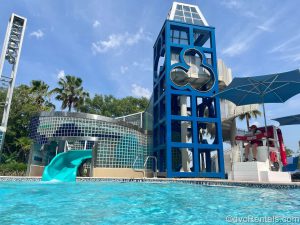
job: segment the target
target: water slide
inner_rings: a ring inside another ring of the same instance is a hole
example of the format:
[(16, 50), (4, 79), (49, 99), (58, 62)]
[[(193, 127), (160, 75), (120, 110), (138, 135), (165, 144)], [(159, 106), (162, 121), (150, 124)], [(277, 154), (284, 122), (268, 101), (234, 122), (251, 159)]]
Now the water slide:
[(74, 181), (76, 180), (77, 170), (84, 160), (92, 158), (92, 150), (71, 150), (66, 152), (57, 155), (53, 158), (49, 165), (45, 167), (42, 178), (42, 181), (56, 181), (54, 180), (67, 182), (70, 181)]

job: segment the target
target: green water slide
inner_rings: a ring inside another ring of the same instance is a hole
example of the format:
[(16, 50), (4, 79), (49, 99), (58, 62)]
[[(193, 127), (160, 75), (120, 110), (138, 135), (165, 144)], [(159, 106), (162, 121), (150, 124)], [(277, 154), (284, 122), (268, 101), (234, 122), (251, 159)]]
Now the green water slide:
[(42, 178), (42, 181), (56, 181), (54, 180), (67, 182), (76, 180), (77, 170), (84, 160), (92, 158), (92, 150), (72, 150), (65, 152), (57, 155), (53, 158), (49, 165), (45, 167)]

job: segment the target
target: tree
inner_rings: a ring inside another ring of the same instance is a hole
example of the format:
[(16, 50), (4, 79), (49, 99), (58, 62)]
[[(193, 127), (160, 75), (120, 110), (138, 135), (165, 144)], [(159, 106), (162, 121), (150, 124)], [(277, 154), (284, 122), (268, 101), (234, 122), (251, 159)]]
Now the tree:
[(81, 113), (82, 112), (96, 114), (109, 117), (117, 117), (144, 111), (147, 107), (150, 101), (146, 98), (125, 97), (125, 98), (118, 99), (111, 95), (99, 95), (95, 94), (94, 98), (88, 98), (85, 103), (85, 105), (80, 108)]
[(60, 78), (58, 84), (60, 87), (52, 90), (51, 93), (55, 93), (57, 94), (55, 98), (57, 100), (62, 101), (62, 105), (61, 107), (63, 110), (67, 108), (70, 113), (72, 109), (73, 108), (77, 110), (84, 105), (84, 103), (87, 97), (89, 97), (89, 94), (83, 90), (82, 83), (82, 79), (74, 76), (68, 75), (64, 76), (66, 77)]
[(262, 113), (258, 110), (253, 110), (246, 112), (240, 115), (239, 118), (241, 120), (242, 120), (246, 119), (247, 127), (248, 131), (250, 127), (250, 126), (249, 122), (252, 117), (257, 118), (259, 115), (260, 117)]
[(285, 149), (286, 153), (286, 156), (289, 157), (293, 155), (294, 151), (286, 147)]
[(42, 111), (46, 109), (51, 108), (55, 109), (55, 105), (50, 102), (50, 99), (51, 93), (49, 90), (49, 85), (44, 82), (40, 80), (32, 80), (31, 82), (30, 93), (34, 98), (36, 102)]
[[(21, 86), (15, 87), (10, 112), (3, 150), (3, 155), (7, 157), (14, 156), (15, 160), (20, 162), (24, 162), (26, 160), (29, 142), (29, 125), (32, 118), (38, 114), (41, 110), (40, 106), (36, 103), (36, 99), (32, 92), (32, 87), (25, 85), (19, 85)], [(43, 107), (43, 110), (51, 110), (52, 108), (47, 107)]]
[(19, 157), (23, 157), (23, 160), (26, 162), (28, 160), (28, 156), (31, 148), (32, 142), (32, 140), (28, 137), (21, 137), (17, 139), (16, 140), (16, 146), (19, 150)]
[(143, 111), (146, 109), (149, 103), (148, 99), (144, 97), (140, 98), (137, 98), (129, 96), (122, 99), (120, 99), (120, 103), (119, 104), (121, 108), (121, 110), (118, 116), (122, 116), (126, 115)]

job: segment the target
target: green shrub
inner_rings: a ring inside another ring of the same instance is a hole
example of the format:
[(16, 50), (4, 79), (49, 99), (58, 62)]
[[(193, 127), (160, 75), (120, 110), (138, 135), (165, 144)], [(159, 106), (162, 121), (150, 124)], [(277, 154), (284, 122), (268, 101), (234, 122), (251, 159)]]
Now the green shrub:
[(9, 162), (11, 163), (0, 164), (0, 176), (25, 176), (26, 172), (27, 166), (25, 163), (13, 162)]

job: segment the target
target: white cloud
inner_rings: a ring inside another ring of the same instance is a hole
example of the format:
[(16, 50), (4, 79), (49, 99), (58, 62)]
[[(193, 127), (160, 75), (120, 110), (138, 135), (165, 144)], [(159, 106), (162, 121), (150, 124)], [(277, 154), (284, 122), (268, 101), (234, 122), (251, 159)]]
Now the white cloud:
[(140, 28), (136, 33), (132, 34), (126, 32), (122, 34), (111, 34), (108, 38), (108, 40), (103, 40), (95, 42), (92, 43), (92, 50), (94, 54), (107, 52), (108, 50), (112, 49), (116, 49), (121, 46), (121, 44), (129, 46), (135, 45), (136, 44), (143, 40), (151, 41), (151, 38), (149, 33), (144, 32), (143, 28)]
[(60, 70), (57, 75), (57, 79), (60, 79), (65, 77), (65, 73), (64, 70)]
[(230, 45), (230, 46), (225, 49), (222, 50), (222, 53), (225, 55), (227, 55), (231, 57), (238, 55), (242, 53), (247, 50), (249, 46), (247, 45), (249, 41), (250, 42), (252, 38), (250, 39), (246, 40), (242, 42), (242, 41), (237, 42), (239, 43), (234, 43)]
[(254, 12), (250, 11), (245, 11), (247, 12), (243, 12), (243, 15), (250, 18), (258, 18), (258, 17)]
[(98, 53), (102, 53), (105, 52), (110, 49), (114, 49), (120, 46), (123, 39), (123, 37), (122, 36), (113, 34), (109, 36), (109, 40), (105, 41), (100, 41), (92, 43), (92, 49), (94, 54)]
[(152, 65), (150, 61), (151, 60), (145, 60), (140, 62), (134, 61), (132, 64), (133, 66), (139, 68), (140, 70), (147, 71), (152, 71), (152, 69), (151, 65)]
[(231, 10), (235, 12), (236, 13), (240, 14), (242, 16), (250, 18), (258, 18), (258, 17), (253, 11), (249, 10), (250, 7), (246, 4), (245, 3), (247, 2), (243, 2), (239, 0), (223, 0), (222, 2), (221, 0), (221, 5), (222, 5)]
[(43, 31), (39, 29), (36, 31), (34, 31), (30, 33), (30, 36), (33, 36), (37, 38), (38, 39), (42, 38), (44, 35)]
[(126, 66), (121, 66), (120, 68), (121, 74), (125, 74), (128, 69), (128, 67)]
[(139, 97), (145, 97), (149, 99), (151, 97), (151, 93), (149, 89), (142, 87), (136, 84), (132, 84), (131, 87), (132, 87), (131, 92), (134, 96)]
[(291, 46), (289, 45), (296, 41), (300, 39), (300, 34), (299, 34), (295, 36), (294, 36), (291, 38), (278, 45), (277, 45), (268, 52), (270, 53), (281, 52), (286, 51), (288, 47), (292, 47), (295, 48), (295, 45)]
[(257, 27), (258, 29), (255, 30), (251, 29), (245, 30), (244, 32), (240, 32), (240, 36), (239, 34), (233, 41), (231, 45), (230, 45), (226, 48), (222, 50), (222, 53), (231, 57), (239, 55), (243, 53), (250, 48), (252, 44), (256, 39), (259, 36), (263, 33), (267, 31), (271, 31), (271, 28), (275, 21), (279, 19), (279, 16), (281, 12), (280, 12), (276, 15), (275, 15)]
[(259, 25), (258, 27), (257, 25), (257, 28), (263, 31), (271, 32), (272, 31), (271, 28), (263, 25)]
[(300, 105), (300, 101), (298, 100), (300, 100), (299, 96), (296, 97), (287, 101), (286, 104), (289, 110), (290, 109), (299, 109)]
[(236, 0), (223, 0), (221, 3), (221, 4), (230, 9), (237, 9), (241, 7), (241, 2)]
[(237, 38), (233, 41), (231, 45), (224, 49), (222, 51), (223, 54), (232, 57), (239, 55), (246, 51), (250, 46), (251, 42), (262, 32), (261, 30), (251, 31), (251, 32), (247, 30), (246, 31), (241, 33), (239, 37), (238, 35)]
[(278, 44), (271, 49), (268, 53), (272, 54), (277, 53), (274, 55), (276, 55), (275, 59), (278, 60), (282, 61), (283, 60), (290, 63), (296, 63), (300, 62), (300, 46), (299, 48), (300, 42), (300, 33), (297, 35), (290, 35), (293, 37), (285, 41), (280, 44)]
[(289, 54), (282, 55), (284, 56), (279, 56), (278, 59), (287, 61), (292, 62), (300, 62), (300, 52), (297, 53)]
[(96, 19), (93, 23), (93, 27), (96, 28), (102, 24), (97, 20)]
[(140, 28), (138, 32), (132, 35), (126, 35), (128, 36), (124, 39), (126, 39), (126, 43), (129, 45), (132, 45), (137, 43), (142, 40), (152, 41), (151, 37), (149, 33), (145, 33), (143, 29), (144, 28)]

